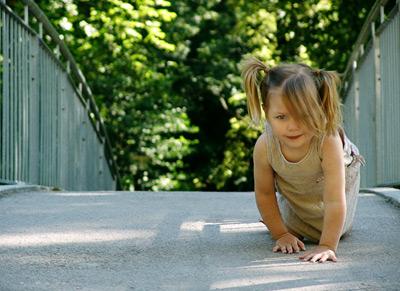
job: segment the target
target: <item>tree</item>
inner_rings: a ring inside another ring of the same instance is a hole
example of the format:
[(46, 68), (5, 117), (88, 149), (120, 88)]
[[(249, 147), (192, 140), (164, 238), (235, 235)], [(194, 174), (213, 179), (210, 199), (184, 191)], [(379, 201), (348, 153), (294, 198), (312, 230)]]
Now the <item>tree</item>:
[(180, 54), (179, 69), (173, 88), (178, 95), (187, 96), (191, 101), (187, 104), (190, 120), (200, 128), (198, 136), (199, 142), (198, 147), (184, 162), (196, 173), (201, 189), (236, 190), (253, 190), (252, 165), (252, 149), (261, 128), (251, 128), (247, 113), (246, 102), (241, 85), (238, 65), (246, 54), (253, 54), (265, 61), (268, 65), (273, 66), (281, 62), (303, 62), (312, 66), (332, 70), (343, 71), (358, 33), (373, 1), (354, 1), (350, 4), (344, 1), (228, 1), (174, 1), (172, 6), (178, 20), (170, 24), (174, 27), (169, 30), (174, 43), (181, 43), (185, 54)]
[(166, 35), (162, 28), (164, 24), (172, 21), (177, 17), (170, 9), (170, 3), (166, 1), (136, 1), (132, 4), (128, 1), (115, 0), (90, 2), (85, 0), (60, 2), (61, 1), (39, 1), (40, 6), (52, 22), (63, 35), (67, 44), (89, 83), (106, 124), (108, 132), (114, 148), (114, 152), (122, 177), (122, 184), (125, 189), (164, 189), (181, 188), (186, 181), (186, 173), (182, 171), (182, 158), (191, 152), (191, 145), (197, 143), (196, 139), (189, 139), (184, 136), (197, 131), (188, 118), (185, 107), (180, 103), (180, 97), (170, 93), (171, 81), (169, 75), (176, 65), (175, 61), (166, 58), (167, 54), (175, 50), (175, 45), (166, 40)]
[[(50, 20), (63, 35), (67, 44), (89, 83), (106, 124), (122, 176), (124, 189), (163, 190), (252, 190), (252, 147), (263, 128), (252, 128), (247, 117), (246, 101), (241, 85), (239, 64), (247, 54), (251, 54), (259, 57), (271, 66), (284, 62), (303, 62), (315, 67), (343, 72), (355, 41), (367, 14), (375, 1), (369, 0), (342, 1), (334, 0), (281, 1), (209, 0), (139, 0), (135, 1), (121, 0), (98, 1), (78, 0), (39, 0), (38, 3)], [(18, 6), (16, 1), (7, 1)]]

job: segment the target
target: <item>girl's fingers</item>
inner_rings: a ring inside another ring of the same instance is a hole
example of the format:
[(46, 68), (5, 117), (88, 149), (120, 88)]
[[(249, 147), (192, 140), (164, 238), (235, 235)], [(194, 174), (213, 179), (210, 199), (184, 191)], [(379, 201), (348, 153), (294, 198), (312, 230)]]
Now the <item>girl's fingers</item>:
[(319, 262), (322, 263), (328, 260), (329, 258), (329, 254), (323, 254), (320, 259)]
[(322, 254), (317, 254), (315, 255), (314, 255), (310, 261), (314, 263), (319, 260), (322, 256)]
[(331, 259), (333, 262), (337, 262), (337, 259), (335, 254), (334, 253), (331, 257)]
[(304, 243), (302, 241), (298, 240), (298, 244), (303, 251), (307, 250), (306, 249)]
[(286, 249), (285, 246), (276, 245), (273, 249), (273, 252), (276, 252), (281, 251), (282, 253), (286, 253)]
[(293, 242), (289, 239), (280, 239), (276, 241), (276, 245), (272, 248), (273, 252), (277, 252), (280, 251), (283, 253), (287, 253), (291, 254), (295, 252), (297, 254), (300, 250), (305, 251), (305, 246), (303, 242), (295, 237), (293, 237)]
[(308, 255), (309, 255), (309, 252), (305, 252), (307, 253), (304, 253), (298, 258), (303, 259)]
[(337, 262), (336, 254), (332, 251), (331, 250), (323, 251), (313, 250), (309, 250), (311, 251), (307, 251), (302, 255), (298, 258), (304, 261), (308, 261), (313, 262), (313, 263), (318, 261), (321, 263), (326, 262), (324, 261), (330, 260), (334, 262)]
[(301, 258), (299, 259), (304, 259), (302, 260), (306, 261), (310, 260), (313, 256), (315, 254), (308, 252), (303, 255), (299, 257)]

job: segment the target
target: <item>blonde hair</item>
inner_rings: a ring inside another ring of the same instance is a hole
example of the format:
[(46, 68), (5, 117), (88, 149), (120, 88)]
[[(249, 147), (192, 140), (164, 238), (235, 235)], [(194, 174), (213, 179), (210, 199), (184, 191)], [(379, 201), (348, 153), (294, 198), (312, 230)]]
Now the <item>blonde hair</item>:
[(318, 135), (326, 133), (333, 134), (341, 127), (342, 123), (341, 103), (338, 94), (337, 88), (340, 83), (340, 77), (336, 71), (329, 71), (314, 69), (305, 64), (291, 64), (285, 63), (269, 69), (264, 63), (254, 57), (250, 57), (242, 63), (242, 75), (244, 88), (247, 98), (247, 106), (250, 117), (255, 124), (259, 124), (261, 120), (261, 104), (266, 114), (268, 113), (270, 95), (272, 90), (279, 90), (283, 99), (283, 102), (295, 119), (301, 122)]

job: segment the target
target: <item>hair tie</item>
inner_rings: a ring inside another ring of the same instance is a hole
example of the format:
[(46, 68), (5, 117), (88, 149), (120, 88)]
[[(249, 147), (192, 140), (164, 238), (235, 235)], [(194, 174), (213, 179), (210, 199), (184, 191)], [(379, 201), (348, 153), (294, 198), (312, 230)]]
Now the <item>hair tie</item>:
[(320, 69), (316, 69), (312, 71), (314, 78), (313, 77), (315, 84), (315, 85), (317, 89), (317, 90), (321, 90), (320, 89), (322, 85), (323, 78), (321, 78), (321, 71)]
[(263, 71), (266, 73), (264, 74), (269, 74), (270, 70), (267, 66), (264, 66)]

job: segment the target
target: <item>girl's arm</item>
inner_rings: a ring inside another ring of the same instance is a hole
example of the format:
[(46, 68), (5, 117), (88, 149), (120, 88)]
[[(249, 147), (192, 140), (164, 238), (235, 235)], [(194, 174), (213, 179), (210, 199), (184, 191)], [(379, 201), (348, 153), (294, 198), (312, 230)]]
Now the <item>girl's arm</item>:
[(276, 239), (289, 232), (282, 220), (279, 210), (275, 193), (273, 170), (268, 161), (267, 156), (267, 150), (266, 137), (264, 132), (258, 139), (254, 148), (253, 156), (254, 166), (254, 171), (255, 193), (257, 206), (264, 222), (267, 226), (273, 238)]
[(273, 249), (274, 252), (280, 251), (283, 253), (287, 253), (298, 252), (305, 249), (304, 243), (289, 232), (282, 220), (275, 193), (274, 180), (274, 175), (273, 170), (268, 161), (267, 156), (267, 146), (265, 138), (266, 138), (265, 133), (259, 137), (255, 146), (253, 155), (254, 161), (254, 175), (255, 185), (256, 203), (263, 221), (267, 225), (272, 237), (277, 241)]
[(324, 262), (327, 260), (337, 261), (336, 254), (335, 254), (344, 224), (346, 212), (345, 185), (344, 161), (343, 154), (343, 148), (340, 136), (336, 135), (337, 136), (327, 136), (324, 141), (322, 148), (322, 164), (325, 180), (325, 187), (323, 195), (323, 199), (325, 208), (322, 234), (320, 239), (319, 246), (303, 254), (300, 258), (306, 261), (317, 262), (315, 261)]
[(322, 164), (325, 180), (325, 186), (323, 196), (325, 210), (324, 215), (323, 229), (320, 241), (320, 245), (325, 246), (335, 251), (336, 251), (341, 234), (344, 225), (346, 212), (345, 183), (345, 173), (342, 141), (338, 134), (334, 136), (329, 136), (325, 138), (322, 148)]

